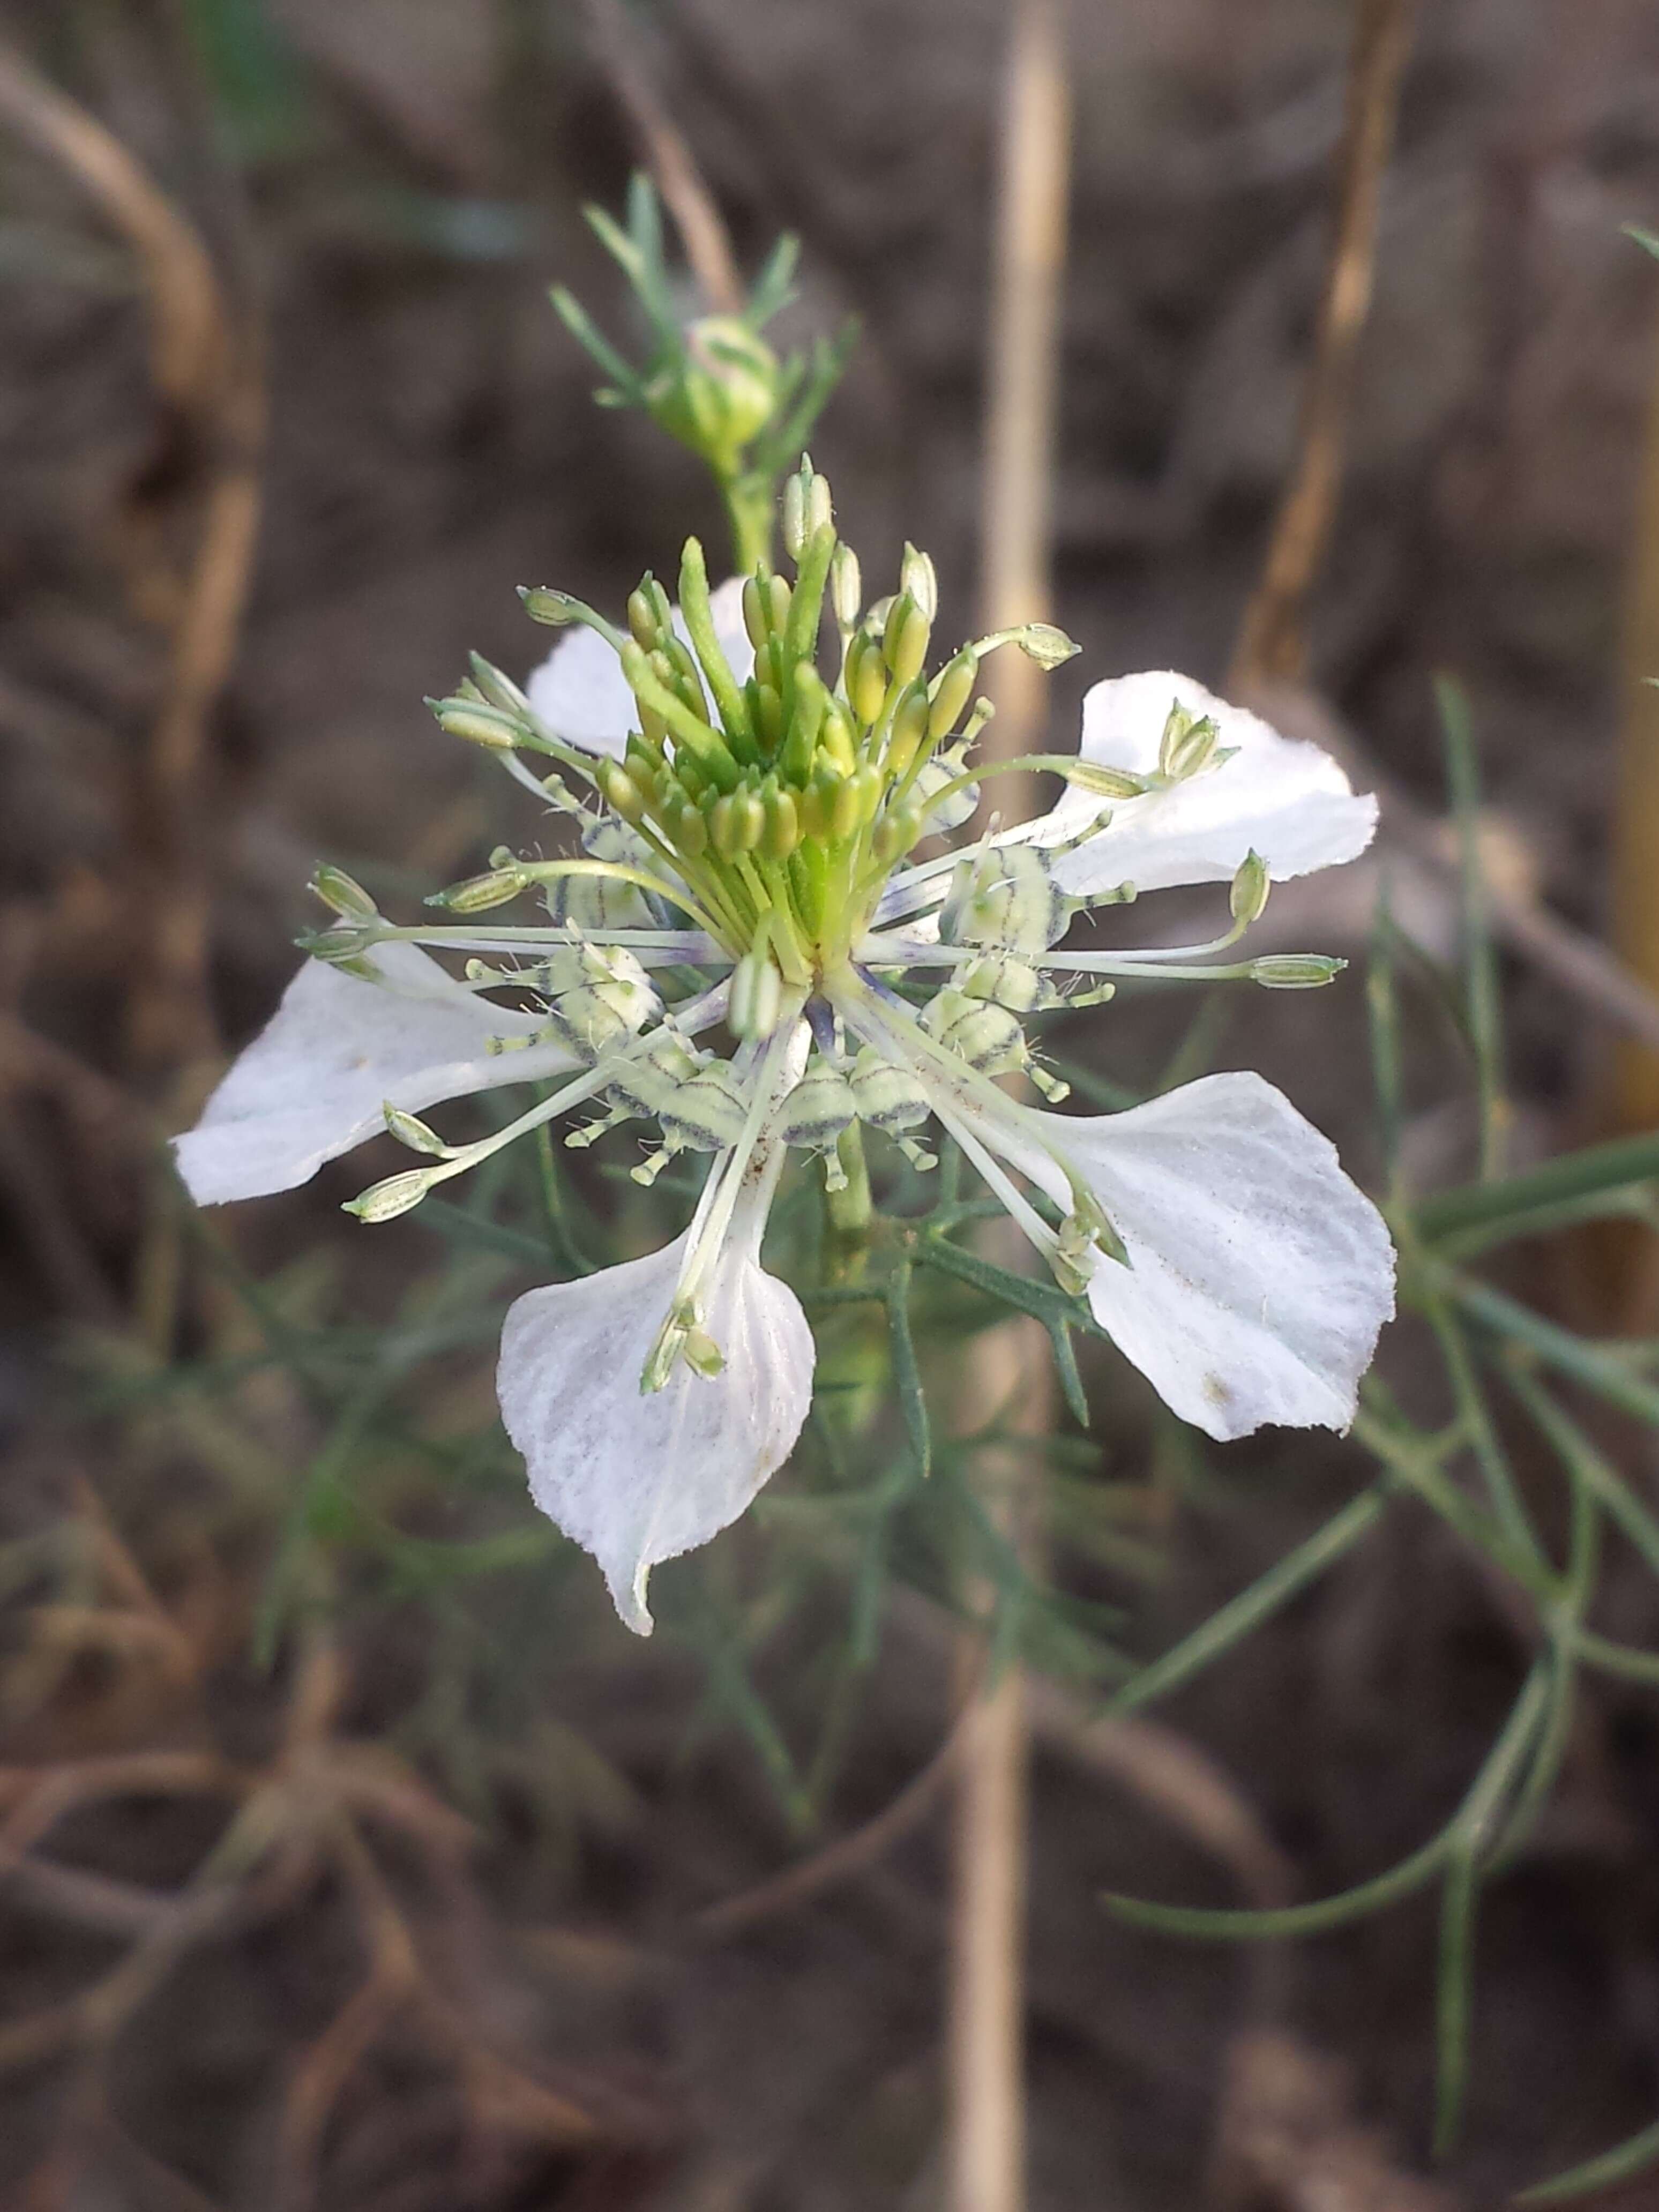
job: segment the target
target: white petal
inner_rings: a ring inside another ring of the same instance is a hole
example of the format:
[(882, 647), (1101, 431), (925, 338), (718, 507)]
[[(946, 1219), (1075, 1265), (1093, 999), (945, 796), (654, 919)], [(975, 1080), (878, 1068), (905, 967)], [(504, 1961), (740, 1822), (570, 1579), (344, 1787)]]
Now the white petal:
[(641, 1394), (639, 1377), (674, 1297), (688, 1237), (651, 1255), (576, 1281), (536, 1289), (512, 1305), (504, 1326), (497, 1389), (507, 1434), (526, 1459), (534, 1502), (599, 1562), (622, 1620), (640, 1635), (652, 1632), (645, 1591), (651, 1566), (705, 1543), (738, 1516), (793, 1448), (810, 1407), (815, 1351), (811, 1332), (795, 1295), (758, 1265), (758, 1229), (730, 1238), (712, 1279), (704, 1325), (725, 1354), (725, 1369), (706, 1379), (682, 1363), (660, 1392)]
[[(618, 657), (601, 635), (585, 626), (573, 629), (529, 678), (526, 688), (532, 709), (555, 734), (584, 750), (621, 758), (629, 732), (638, 726), (636, 704), (623, 674)], [(753, 670), (754, 653), (742, 619), (742, 580), (733, 577), (711, 593), (711, 607), (717, 638), (739, 684), (745, 681)], [(690, 637), (678, 606), (673, 618), (677, 633), (689, 646)]]
[[(1394, 1257), (1382, 1216), (1341, 1170), (1335, 1149), (1278, 1091), (1251, 1073), (1205, 1078), (1133, 1110), (1100, 1117), (1039, 1116), (1043, 1134), (1080, 1174), (1117, 1227), (1133, 1264), (1099, 1261), (1088, 1291), (1096, 1318), (1176, 1413), (1219, 1440), (1239, 1437), (1267, 1423), (1347, 1428), (1381, 1328), (1394, 1312)], [(988, 1128), (987, 1138), (1061, 1203), (1068, 1202), (1064, 1178), (1036, 1146), (1012, 1147)]]
[[(1235, 757), (1170, 789), (1109, 804), (1109, 826), (1055, 863), (1055, 878), (1066, 891), (1083, 896), (1128, 881), (1142, 890), (1230, 879), (1252, 848), (1261, 855), (1277, 881), (1353, 860), (1370, 842), (1377, 815), (1375, 798), (1355, 795), (1339, 763), (1313, 744), (1285, 738), (1254, 714), (1229, 705), (1191, 679), (1171, 672), (1149, 672), (1096, 684), (1085, 697), (1080, 752), (1087, 759), (1145, 775), (1157, 770), (1161, 736), (1172, 704), (1216, 721), (1221, 748), (1237, 748)], [(1070, 786), (1033, 834), (1046, 847), (1076, 834), (1107, 804)]]
[(490, 1036), (528, 1034), (539, 1025), (536, 1016), (492, 1004), (457, 983), (430, 957), (411, 944), (378, 946), (373, 957), (386, 983), (372, 985), (320, 961), (308, 960), (290, 984), (270, 1024), (240, 1056), (210, 1097), (196, 1127), (173, 1140), (179, 1172), (198, 1203), (214, 1203), (289, 1189), (307, 1180), (319, 1166), (384, 1128), (383, 1101), (413, 1113), (447, 1097), (559, 1073), (575, 1065), (567, 1052), (549, 1044), (495, 1056), (486, 1051)]

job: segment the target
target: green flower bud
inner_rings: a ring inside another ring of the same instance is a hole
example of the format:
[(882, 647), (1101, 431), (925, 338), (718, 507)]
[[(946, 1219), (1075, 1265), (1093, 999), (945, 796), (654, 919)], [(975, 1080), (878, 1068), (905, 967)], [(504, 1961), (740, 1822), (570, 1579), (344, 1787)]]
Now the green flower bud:
[(922, 817), (917, 811), (907, 806), (888, 812), (877, 824), (872, 838), (872, 848), (876, 860), (884, 865), (891, 865), (909, 850), (922, 833)]
[(527, 889), (531, 879), (525, 867), (516, 865), (498, 868), (449, 887), (427, 902), (465, 915), (486, 911), (507, 902)]
[(697, 859), (709, 846), (709, 830), (708, 819), (693, 800), (686, 799), (680, 802), (678, 811), (672, 822), (672, 832), (676, 849), (686, 859)]
[(468, 655), (474, 684), (485, 702), (518, 719), (529, 714), (529, 702), (524, 692), (502, 672), (474, 651)]
[(928, 555), (919, 550), (907, 541), (904, 547), (901, 569), (901, 591), (908, 595), (930, 626), (937, 619), (938, 602), (938, 582), (933, 562)]
[(782, 979), (775, 965), (764, 953), (749, 952), (736, 965), (731, 981), (726, 1023), (735, 1036), (745, 1041), (766, 1037), (776, 1025), (781, 1004)]
[(783, 702), (777, 690), (770, 684), (761, 682), (756, 687), (752, 719), (763, 750), (769, 755), (775, 752), (784, 736), (785, 722)]
[(428, 699), (425, 702), (447, 734), (498, 751), (513, 751), (526, 734), (517, 718), (485, 703), (475, 703), (459, 696), (440, 700)]
[(925, 664), (932, 623), (907, 589), (896, 599), (887, 617), (883, 637), (883, 654), (896, 682), (907, 685), (919, 676)]
[(1022, 651), (1045, 670), (1051, 670), (1062, 665), (1080, 652), (1081, 647), (1063, 631), (1053, 624), (1037, 623), (1024, 625), (1016, 641)]
[(320, 931), (301, 931), (295, 939), (295, 946), (308, 956), (336, 966), (355, 968), (362, 955), (375, 943), (374, 936), (358, 927), (343, 926)]
[(798, 663), (793, 672), (793, 695), (792, 741), (799, 731), (808, 749), (808, 759), (815, 748), (830, 706), (830, 695), (816, 666), (809, 660)]
[(774, 787), (764, 793), (765, 825), (760, 848), (768, 860), (786, 860), (800, 841), (800, 811), (795, 798), (789, 791)]
[(738, 852), (755, 851), (759, 846), (766, 827), (766, 811), (759, 793), (751, 787), (744, 787), (732, 794), (734, 832)]
[(639, 785), (622, 764), (607, 760), (598, 766), (595, 774), (601, 796), (616, 813), (630, 824), (636, 824), (643, 819), (646, 812), (645, 796)]
[(723, 860), (734, 860), (738, 850), (735, 794), (723, 794), (715, 800), (708, 815), (709, 841), (715, 853)]
[(1248, 927), (1260, 917), (1267, 902), (1271, 884), (1266, 862), (1253, 850), (1249, 853), (1232, 879), (1230, 894), (1230, 910), (1234, 922)]
[(852, 630), (857, 624), (861, 599), (861, 572), (858, 557), (850, 545), (840, 542), (832, 556), (830, 582), (830, 594), (836, 619), (842, 630)]
[(448, 1149), (439, 1136), (425, 1122), (387, 1101), (383, 1103), (383, 1114), (388, 1133), (411, 1150), (432, 1158), (444, 1157)]
[(379, 1224), (396, 1218), (421, 1203), (431, 1186), (432, 1170), (411, 1169), (368, 1188), (343, 1207), (366, 1223)]
[(1347, 964), (1346, 961), (1336, 957), (1309, 954), (1284, 954), (1261, 957), (1249, 964), (1249, 978), (1266, 988), (1285, 989), (1311, 988), (1328, 984)]
[(367, 920), (376, 917), (379, 912), (371, 896), (348, 873), (331, 864), (319, 864), (311, 877), (309, 888), (337, 915)]
[(978, 671), (978, 658), (970, 649), (964, 648), (948, 663), (938, 678), (928, 720), (927, 735), (937, 742), (952, 731), (973, 690)]
[(1151, 787), (1146, 778), (1133, 772), (1080, 758), (1069, 763), (1059, 771), (1067, 783), (1092, 795), (1106, 799), (1127, 799), (1144, 794)]
[(830, 805), (830, 835), (838, 840), (850, 836), (858, 828), (862, 818), (862, 794), (856, 775), (837, 781)]
[(650, 412), (670, 434), (727, 469), (735, 464), (738, 453), (768, 422), (776, 404), (777, 357), (762, 338), (738, 317), (711, 316), (690, 324), (684, 332), (684, 353), (647, 381), (643, 396)]
[(768, 603), (761, 577), (750, 576), (745, 580), (742, 592), (742, 611), (745, 630), (751, 645), (757, 653), (765, 648), (769, 634), (767, 614)]
[(1211, 718), (1193, 716), (1177, 702), (1172, 705), (1159, 744), (1159, 774), (1170, 783), (1186, 781), (1208, 766), (1218, 744), (1218, 728)]
[(931, 711), (925, 685), (918, 682), (905, 694), (896, 712), (884, 765), (895, 779), (905, 775), (927, 737)]
[(583, 603), (565, 592), (544, 586), (541, 587), (519, 587), (519, 594), (526, 612), (532, 620), (544, 626), (564, 627), (580, 622), (589, 611)]
[(858, 764), (859, 757), (856, 736), (851, 720), (843, 703), (832, 698), (829, 703), (819, 739), (819, 751), (828, 754), (843, 774), (850, 774)]
[(655, 611), (645, 590), (637, 586), (629, 596), (626, 611), (628, 627), (635, 641), (648, 653), (659, 643), (659, 632)]
[(888, 678), (880, 643), (872, 635), (863, 631), (854, 635), (848, 652), (845, 676), (847, 696), (854, 715), (861, 725), (873, 724), (879, 716), (886, 698)]

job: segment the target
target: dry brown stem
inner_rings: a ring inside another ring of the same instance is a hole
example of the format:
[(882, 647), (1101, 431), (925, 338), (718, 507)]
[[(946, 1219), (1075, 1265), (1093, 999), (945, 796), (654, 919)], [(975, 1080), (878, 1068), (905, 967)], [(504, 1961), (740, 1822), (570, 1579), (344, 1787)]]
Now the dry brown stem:
[(158, 1076), (217, 1050), (208, 986), (210, 890), (202, 786), (212, 708), (232, 669), (248, 588), (260, 503), (259, 459), (264, 429), (264, 395), (257, 333), (236, 331), (206, 248), (194, 228), (104, 125), (46, 82), (15, 53), (0, 46), (0, 120), (71, 177), (137, 256), (150, 313), (152, 378), (168, 420), (166, 428), (204, 480), (193, 550), (181, 581), (161, 576), (144, 593), (149, 604), (170, 610), (169, 666), (134, 793), (133, 970), (128, 1010), (129, 1053), (142, 1072)]
[[(982, 616), (988, 630), (1051, 613), (1051, 477), (1060, 375), (1059, 337), (1069, 176), (1069, 117), (1063, 27), (1056, 0), (1012, 0), (1004, 82), (991, 295), (981, 534)], [(1016, 1662), (967, 1705), (956, 1759), (946, 2063), (947, 2097), (945, 2199), (948, 2212), (1019, 2212), (1026, 2199), (1024, 2042), (1025, 1875), (1029, 1811), (1024, 1669)], [(1041, 1437), (1053, 1419), (1052, 1352), (1043, 1330), (1028, 1320), (1010, 1320), (981, 1339), (958, 1381), (957, 1427), (971, 1434), (998, 1415), (1013, 1436)], [(999, 710), (982, 748), (988, 761), (1030, 750), (1043, 710), (1037, 669), (1022, 653), (1003, 653), (987, 666), (988, 689)], [(992, 1486), (990, 1508), (1018, 1544), (1034, 1547), (1028, 1447), (979, 1455), (980, 1478)], [(963, 1685), (983, 1676), (987, 1629), (959, 1641), (956, 1669)], [(969, 1611), (989, 1615), (991, 1593), (969, 1590)]]
[(709, 305), (717, 313), (737, 314), (745, 298), (726, 226), (687, 143), (659, 96), (641, 43), (620, 0), (586, 0), (586, 11), (594, 48), (636, 135), (647, 166), (678, 228), (688, 259)]
[(1230, 683), (1235, 690), (1264, 679), (1300, 678), (1307, 664), (1307, 605), (1331, 535), (1361, 338), (1371, 298), (1379, 200), (1394, 135), (1401, 83), (1411, 43), (1417, 0), (1358, 0), (1338, 163), (1338, 200), (1295, 460), (1275, 519), (1260, 583), (1247, 611), (1233, 659)]
[(799, 1907), (874, 1866), (928, 1815), (942, 1797), (969, 1729), (971, 1711), (961, 1716), (941, 1745), (884, 1808), (859, 1827), (775, 1875), (699, 1913), (692, 1924), (696, 1936), (706, 1942), (719, 1942), (744, 1933), (763, 1921)]
[[(0, 2034), (0, 2072), (58, 2062), (57, 2134), (30, 2178), (28, 2203), (51, 2212), (76, 2202), (108, 2157), (143, 2167), (151, 2195), (186, 2202), (189, 2189), (122, 2124), (108, 2102), (112, 2061), (147, 2006), (188, 1954), (234, 1929), (297, 1910), (321, 1881), (343, 1893), (356, 1914), (367, 1971), (321, 2033), (296, 2057), (277, 2123), (276, 2203), (295, 2208), (316, 2203), (327, 2126), (352, 2075), (386, 2035), (413, 2042), (450, 2073), (480, 2141), (504, 2135), (569, 2148), (593, 2141), (603, 2125), (581, 2085), (541, 2076), (495, 2048), (467, 1992), (467, 1973), (426, 1965), (420, 1927), (377, 1857), (373, 1838), (388, 1835), (425, 1867), (435, 1934), (476, 1928), (480, 1920), (465, 1869), (475, 1833), (384, 1745), (343, 1738), (338, 1721), (349, 1682), (344, 1657), (320, 1617), (308, 1632), (295, 1664), (276, 1751), (264, 1765), (240, 1764), (212, 1747), (212, 1725), (189, 1632), (166, 1613), (142, 1569), (84, 1485), (77, 1499), (106, 1601), (75, 1610), (143, 1624), (174, 1656), (173, 1679), (185, 1675), (199, 1701), (182, 1724), (208, 1748), (145, 1747), (81, 1760), (0, 1768), (0, 1881), (26, 1909), (124, 1942), (115, 1965), (75, 1995), (7, 2024)], [(179, 1890), (149, 1891), (63, 1864), (42, 1853), (58, 1822), (94, 1806), (168, 1796), (224, 1799), (230, 1820)], [(605, 2128), (649, 2124), (619, 2108), (606, 2113)], [(151, 1720), (180, 1725), (173, 1703), (162, 1702)]]

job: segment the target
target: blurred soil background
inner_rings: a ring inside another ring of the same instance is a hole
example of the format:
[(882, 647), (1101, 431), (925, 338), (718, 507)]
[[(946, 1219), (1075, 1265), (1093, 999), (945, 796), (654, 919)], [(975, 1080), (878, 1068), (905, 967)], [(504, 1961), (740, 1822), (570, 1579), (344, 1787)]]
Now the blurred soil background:
[[(3, 36), (137, 155), (210, 242), (241, 326), (259, 325), (264, 424), (242, 422), (262, 507), (245, 626), (211, 718), (195, 841), (181, 860), (146, 815), (145, 762), (167, 682), (163, 630), (216, 462), (157, 398), (131, 257), (61, 172), (0, 124), (0, 1419), (9, 1457), (0, 1508), (6, 1805), (41, 1760), (64, 1761), (57, 1879), (0, 1863), (0, 2202), (28, 2207), (838, 2212), (934, 2202), (944, 1844), (936, 1814), (861, 1871), (742, 1927), (697, 1917), (793, 1856), (855, 1829), (927, 1764), (949, 1723), (949, 1655), (925, 1601), (898, 1601), (816, 1832), (792, 1833), (753, 1739), (712, 1707), (686, 1644), (636, 1646), (609, 1618), (586, 1564), (552, 1551), (489, 1586), (488, 1632), (509, 1718), (486, 1730), (434, 1672), (453, 1615), (416, 1588), (380, 1585), (336, 1615), (325, 1592), (260, 1663), (250, 1628), (307, 1416), (266, 1372), (246, 1386), (265, 1443), (264, 1502), (228, 1509), (206, 1402), (157, 1425), (100, 1412), (110, 1376), (157, 1371), (218, 1326), (234, 1347), (222, 1278), (180, 1310), (187, 1233), (147, 1166), (140, 1105), (180, 1125), (281, 991), (319, 855), (405, 902), (527, 830), (514, 793), (422, 712), (475, 648), (520, 672), (548, 642), (522, 621), (515, 584), (556, 583), (613, 606), (717, 514), (696, 465), (639, 418), (592, 408), (588, 366), (545, 289), (565, 283), (619, 331), (616, 272), (580, 216), (617, 206), (636, 149), (576, 9), (530, 0), (41, 0), (0, 6)], [(1659, 313), (1656, 270), (1620, 224), (1659, 222), (1659, 16), (1646, 0), (1425, 0), (1386, 200), (1334, 557), (1314, 615), (1316, 681), (1368, 756), (1433, 815), (1444, 811), (1431, 675), (1454, 670), (1473, 702), (1496, 854), (1566, 919), (1599, 933), (1604, 916), (1621, 597)], [(1428, 1900), (1255, 1964), (1115, 1925), (1101, 1890), (1234, 1902), (1226, 1852), (1203, 1848), (1060, 1723), (1038, 1730), (1029, 2027), (1034, 2211), (1431, 2212), (1499, 2201), (1650, 2119), (1659, 2091), (1659, 1745), (1650, 1694), (1602, 1682), (1587, 1693), (1555, 1805), (1483, 1925), (1468, 2146), (1429, 2181), (1434, 1913)], [(1221, 682), (1292, 449), (1329, 215), (1351, 10), (1337, 0), (1114, 0), (1071, 9), (1076, 172), (1065, 307), (1056, 617), (1083, 643), (1060, 676), (1051, 735), (1068, 744), (1085, 683), (1141, 666)], [(812, 442), (868, 578), (909, 538), (934, 553), (945, 628), (973, 628), (992, 156), (1004, 12), (992, 0), (664, 0), (644, 15), (660, 84), (752, 268), (784, 228), (800, 234), (802, 292), (784, 336), (862, 325), (854, 364)], [(1503, 1593), (1410, 1507), (1160, 1720), (1208, 1748), (1310, 1896), (1392, 1863), (1444, 1819), (1481, 1754), (1522, 1653)], [(1101, 1365), (1101, 1478), (1120, 1486), (1125, 1559), (1095, 1571), (1093, 1593), (1124, 1607), (1121, 1640), (1159, 1650), (1298, 1539), (1356, 1482), (1358, 1456), (1337, 1443), (1275, 1437), (1202, 1458)], [(414, 1224), (370, 1237), (333, 1210), (368, 1178), (360, 1162), (213, 1224), (280, 1293), (343, 1321), (392, 1313), (433, 1242)], [(1218, 1006), (1203, 1047), (1215, 1065), (1259, 1065), (1375, 1176), (1358, 967), (1327, 998)], [(1507, 968), (1516, 1158), (1588, 1133), (1606, 1035), (1548, 976)], [(134, 869), (199, 874), (210, 910), (211, 1035), (135, 1022)], [(1431, 980), (1413, 979), (1408, 1153), (1420, 1182), (1468, 1170), (1468, 1076)], [(304, 1832), (213, 1925), (214, 1894), (185, 1881), (224, 1840), (230, 1763)], [(1160, 998), (1095, 1018), (1073, 1048), (1131, 1086), (1158, 1081), (1194, 1008)], [(1373, 863), (1285, 891), (1277, 940), (1364, 957)], [(439, 1425), (489, 1417), (488, 1337), (448, 1356), (424, 1403)], [(1401, 863), (1401, 921), (1437, 957), (1455, 940), (1455, 885)], [(820, 1693), (782, 1632), (756, 1665), (780, 1711), (799, 1719)], [(1652, 1644), (1651, 1600), (1612, 1607), (1629, 1641)], [(432, 1536), (474, 1533), (461, 1507), (422, 1507)], [(1412, 1346), (1391, 1344), (1388, 1371), (1409, 1389)]]

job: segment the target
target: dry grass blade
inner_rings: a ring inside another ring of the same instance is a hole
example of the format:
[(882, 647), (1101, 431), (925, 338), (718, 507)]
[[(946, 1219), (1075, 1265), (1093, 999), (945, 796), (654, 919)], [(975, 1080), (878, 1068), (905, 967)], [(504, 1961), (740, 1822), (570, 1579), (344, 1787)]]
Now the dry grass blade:
[[(1062, 22), (1056, 0), (1013, 0), (1004, 76), (994, 237), (981, 540), (982, 615), (987, 629), (1048, 618), (1051, 611), (1051, 478), (1060, 376), (1059, 332), (1070, 169), (1069, 106)], [(950, 2212), (1018, 2212), (1025, 2200), (1024, 1966), (1028, 1797), (1024, 1672), (1016, 1662), (966, 1705), (956, 1759), (948, 2012), (945, 2199)], [(999, 1412), (1012, 1435), (1039, 1436), (1052, 1420), (1054, 1380), (1049, 1340), (1036, 1322), (1012, 1319), (981, 1340), (957, 1383), (957, 1426), (971, 1434)], [(1030, 750), (1042, 709), (1040, 672), (1023, 653), (1005, 653), (986, 666), (987, 689), (998, 710), (981, 749), (988, 763)], [(1035, 1539), (1029, 1523), (1029, 1454), (1016, 1447), (980, 1474), (995, 1487), (990, 1507), (1023, 1544)], [(963, 1687), (984, 1676), (983, 1638), (975, 1634), (958, 1644), (957, 1674)], [(965, 1593), (970, 1613), (988, 1610), (988, 1592)], [(1016, 787), (1035, 796), (1030, 778)]]
[(738, 314), (744, 304), (744, 290), (727, 229), (687, 143), (659, 96), (621, 0), (586, 0), (586, 12), (594, 47), (619, 100), (629, 118), (650, 173), (678, 228), (690, 264), (711, 307), (721, 314)]
[(195, 547), (182, 581), (162, 576), (144, 594), (150, 604), (170, 610), (169, 667), (134, 798), (134, 971), (128, 1011), (129, 1048), (140, 1068), (160, 1075), (217, 1050), (208, 987), (209, 898), (201, 787), (211, 710), (232, 669), (246, 597), (260, 508), (259, 465), (266, 413), (259, 351), (253, 332), (236, 333), (206, 249), (193, 228), (104, 125), (0, 46), (0, 119), (73, 178), (137, 255), (150, 310), (152, 374), (174, 434), (205, 474)]
[(1229, 679), (1235, 690), (1272, 678), (1300, 678), (1307, 662), (1307, 605), (1333, 526), (1361, 337), (1371, 298), (1379, 201), (1394, 136), (1401, 82), (1411, 44), (1417, 0), (1358, 0), (1338, 163), (1340, 183), (1334, 234), (1321, 303), (1297, 457), (1276, 516), (1260, 583), (1244, 618)]
[(45, 156), (70, 173), (132, 247), (142, 266), (150, 311), (152, 373), (158, 393), (186, 418), (213, 404), (227, 367), (227, 336), (211, 262), (200, 239), (131, 155), (101, 125), (33, 70), (21, 57), (0, 45), (0, 120)]
[(794, 1910), (872, 1868), (921, 1822), (940, 1800), (969, 1734), (969, 1713), (963, 1714), (939, 1748), (882, 1811), (856, 1829), (769, 1879), (698, 1913), (693, 1923), (694, 1933), (704, 1942), (719, 1942), (732, 1938), (781, 1913)]

